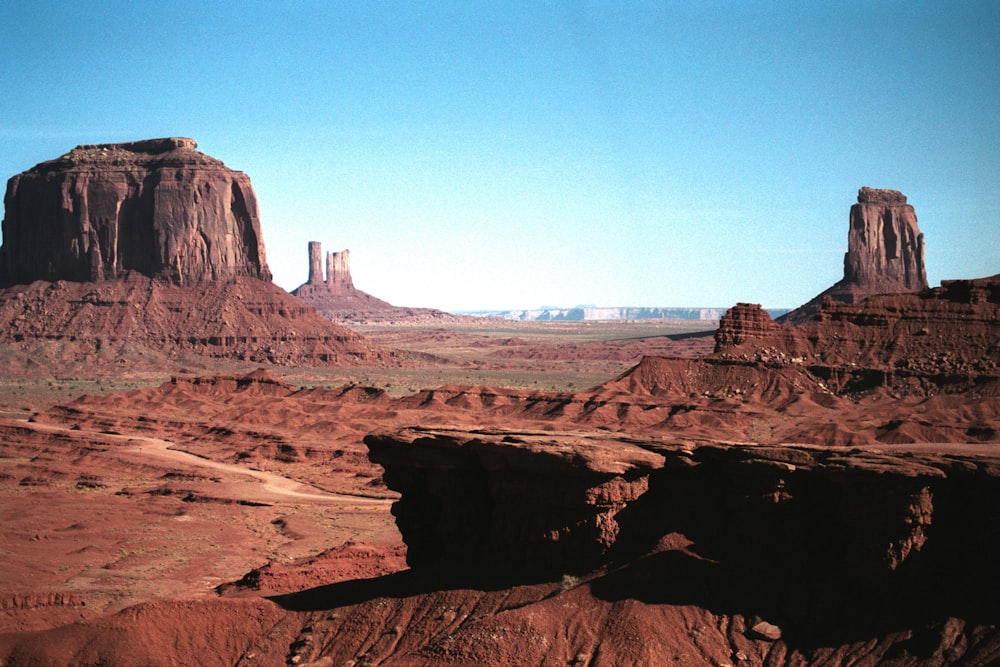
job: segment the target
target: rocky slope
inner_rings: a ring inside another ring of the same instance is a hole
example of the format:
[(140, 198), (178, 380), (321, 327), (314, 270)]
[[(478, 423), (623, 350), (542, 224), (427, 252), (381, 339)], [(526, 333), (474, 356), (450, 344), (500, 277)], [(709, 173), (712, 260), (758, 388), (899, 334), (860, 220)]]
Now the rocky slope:
[(114, 369), (144, 350), (162, 362), (186, 353), (260, 363), (312, 365), (393, 364), (393, 354), (368, 343), (362, 336), (321, 318), (316, 312), (271, 283), (241, 276), (197, 285), (181, 286), (133, 274), (122, 279), (91, 282), (42, 281), (0, 289), (0, 342), (30, 350), (44, 343), (48, 350), (75, 362), (105, 364)]

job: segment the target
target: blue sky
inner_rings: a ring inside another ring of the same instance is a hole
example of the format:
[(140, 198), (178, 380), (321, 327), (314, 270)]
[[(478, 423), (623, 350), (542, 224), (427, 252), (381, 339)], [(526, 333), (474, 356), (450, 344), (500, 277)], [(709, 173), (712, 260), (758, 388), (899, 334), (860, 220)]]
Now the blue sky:
[(0, 3), (0, 175), (6, 178), (79, 145), (165, 136), (192, 136), (203, 151), (250, 175), (258, 196), (268, 260), (277, 284), (290, 290), (307, 279), (307, 241), (322, 241), (325, 250), (351, 249), (355, 285), (394, 304), (459, 310), (578, 305), (725, 306), (744, 300), (779, 308), (799, 305), (841, 277), (849, 208), (862, 185), (900, 189), (915, 207), (925, 239), (929, 281), (1000, 273), (1000, 2), (640, 2), (385, 2), (32, 2)]

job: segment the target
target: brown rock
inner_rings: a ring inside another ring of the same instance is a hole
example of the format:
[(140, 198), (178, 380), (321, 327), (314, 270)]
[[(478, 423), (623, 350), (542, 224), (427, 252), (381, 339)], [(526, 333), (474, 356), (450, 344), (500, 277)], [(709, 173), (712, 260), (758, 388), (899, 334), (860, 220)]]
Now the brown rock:
[(335, 291), (340, 290), (350, 290), (354, 288), (353, 282), (350, 271), (350, 251), (346, 249), (340, 252), (327, 253), (326, 262), (327, 271), (326, 282), (330, 289)]
[(184, 138), (165, 138), (117, 144), (80, 145), (60, 158), (42, 163), (8, 180), (0, 257), (0, 286), (43, 280), (89, 281), (121, 278), (131, 271), (181, 285), (244, 276), (270, 281), (255, 196), (249, 177), (196, 150), (196, 141)]
[(323, 276), (321, 260), (321, 243), (313, 241), (308, 243), (309, 255), (309, 266), (308, 285), (314, 285), (323, 283)]
[(942, 286), (910, 294), (874, 295), (857, 304), (836, 303), (830, 296), (824, 299), (811, 320), (797, 327), (767, 326), (766, 313), (747, 304), (739, 304), (723, 317), (716, 335), (715, 357), (721, 361), (799, 367), (823, 378), (827, 388), (838, 393), (854, 393), (880, 387), (890, 388), (898, 394), (928, 395), (941, 391), (986, 391), (998, 381), (1000, 350), (996, 344), (1000, 331), (1000, 275), (980, 279), (942, 281)]
[(715, 336), (718, 346), (734, 346), (764, 338), (773, 332), (777, 326), (766, 311), (758, 304), (739, 303), (728, 311), (720, 320), (720, 324)]
[(861, 296), (871, 293), (913, 292), (928, 288), (924, 261), (924, 248), (923, 235), (919, 230), (914, 208), (906, 203), (906, 198), (902, 193), (892, 190), (878, 190), (865, 187), (858, 192), (858, 203), (851, 207), (848, 250), (845, 256), (844, 286), (853, 288), (855, 294)]
[(782, 635), (781, 630), (778, 626), (765, 621), (760, 621), (751, 628), (751, 631), (762, 638), (772, 641), (780, 640)]
[(862, 187), (858, 194), (858, 202), (851, 207), (849, 223), (848, 250), (844, 259), (844, 278), (806, 304), (779, 318), (779, 322), (795, 324), (807, 322), (819, 309), (825, 297), (843, 303), (854, 304), (872, 295), (881, 294), (915, 292), (928, 288), (924, 259), (924, 238), (918, 227), (915, 211), (900, 191)]

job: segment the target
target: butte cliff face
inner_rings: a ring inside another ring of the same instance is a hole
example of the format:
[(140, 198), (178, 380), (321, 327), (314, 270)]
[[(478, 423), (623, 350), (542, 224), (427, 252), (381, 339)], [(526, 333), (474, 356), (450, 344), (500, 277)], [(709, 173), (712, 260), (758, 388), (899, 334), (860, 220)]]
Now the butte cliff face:
[(270, 281), (255, 195), (247, 175), (227, 168), (222, 162), (197, 151), (194, 139), (166, 138), (126, 143), (78, 146), (59, 158), (38, 165), (9, 179), (4, 202), (3, 244), (0, 248), (0, 287), (40, 280), (90, 281), (116, 279), (132, 272), (182, 285), (243, 276)]
[(852, 291), (854, 296), (866, 296), (873, 293), (916, 292), (928, 287), (924, 261), (924, 240), (917, 223), (916, 213), (903, 194), (897, 191), (862, 187), (858, 194), (858, 202), (851, 207), (848, 247), (844, 262), (844, 279), (838, 284)]
[(839, 281), (804, 305), (783, 316), (779, 321), (794, 324), (806, 322), (817, 313), (824, 299), (850, 304), (855, 304), (872, 295), (915, 292), (928, 288), (924, 259), (924, 238), (918, 227), (915, 210), (900, 191), (863, 187), (858, 191), (857, 203), (850, 208), (848, 250), (844, 259), (844, 277)]

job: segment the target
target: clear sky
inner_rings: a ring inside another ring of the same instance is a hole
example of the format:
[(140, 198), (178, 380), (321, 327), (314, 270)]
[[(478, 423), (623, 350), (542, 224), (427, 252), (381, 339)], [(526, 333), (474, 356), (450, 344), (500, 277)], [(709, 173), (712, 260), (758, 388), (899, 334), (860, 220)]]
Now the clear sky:
[(184, 2), (58, 2), (0, 2), (0, 174), (4, 179), (79, 145), (165, 136), (192, 136), (201, 150), (250, 175), (258, 196), (268, 260), (277, 284), (290, 290), (307, 280), (307, 241), (321, 241), (325, 250), (350, 249), (355, 286), (395, 304), (460, 310), (579, 305), (727, 306), (741, 300), (788, 308), (804, 302), (842, 276), (849, 209), (861, 185), (902, 190), (915, 207), (925, 239), (929, 281), (1000, 273), (1000, 2), (488, 2)]

